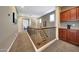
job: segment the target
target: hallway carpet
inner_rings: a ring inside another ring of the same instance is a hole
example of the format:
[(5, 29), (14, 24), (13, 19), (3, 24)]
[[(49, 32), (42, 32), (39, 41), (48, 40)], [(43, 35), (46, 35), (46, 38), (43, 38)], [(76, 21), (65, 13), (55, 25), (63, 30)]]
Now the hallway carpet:
[(65, 42), (61, 40), (58, 40), (55, 42), (42, 52), (79, 52), (79, 46), (76, 46), (69, 43)]
[(34, 52), (35, 51), (32, 45), (28, 36), (26, 32), (22, 32), (24, 33), (19, 33), (19, 34), (12, 46), (10, 50), (10, 52)]

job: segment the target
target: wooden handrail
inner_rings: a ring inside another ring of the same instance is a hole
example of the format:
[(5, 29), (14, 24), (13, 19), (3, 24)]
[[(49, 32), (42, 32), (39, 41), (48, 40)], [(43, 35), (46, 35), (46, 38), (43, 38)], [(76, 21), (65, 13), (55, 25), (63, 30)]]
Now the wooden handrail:
[(32, 29), (39, 30), (46, 29), (57, 28), (55, 27), (44, 27), (40, 28), (30, 28), (28, 29)]

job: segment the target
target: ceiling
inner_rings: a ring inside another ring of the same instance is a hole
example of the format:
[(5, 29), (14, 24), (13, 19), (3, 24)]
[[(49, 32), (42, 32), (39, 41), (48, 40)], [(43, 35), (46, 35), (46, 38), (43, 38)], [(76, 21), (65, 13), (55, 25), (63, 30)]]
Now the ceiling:
[(46, 14), (55, 10), (55, 7), (53, 6), (18, 6), (16, 7), (18, 12), (20, 16), (27, 16), (36, 17), (40, 17)]

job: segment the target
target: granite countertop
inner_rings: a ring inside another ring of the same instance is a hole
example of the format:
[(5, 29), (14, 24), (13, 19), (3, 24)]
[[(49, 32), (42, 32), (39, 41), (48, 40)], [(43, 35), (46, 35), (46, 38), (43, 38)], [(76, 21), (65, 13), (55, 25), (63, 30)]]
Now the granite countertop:
[[(58, 27), (62, 29), (67, 29), (67, 27)], [(70, 27), (72, 28), (70, 29), (79, 30), (79, 28), (74, 28)]]

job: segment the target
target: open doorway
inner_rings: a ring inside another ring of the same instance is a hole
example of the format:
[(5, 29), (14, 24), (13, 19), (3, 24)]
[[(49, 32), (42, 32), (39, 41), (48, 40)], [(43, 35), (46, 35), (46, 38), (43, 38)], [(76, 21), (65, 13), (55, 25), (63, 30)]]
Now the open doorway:
[(24, 19), (23, 22), (23, 28), (26, 32), (27, 30), (27, 28), (29, 25), (28, 19)]

